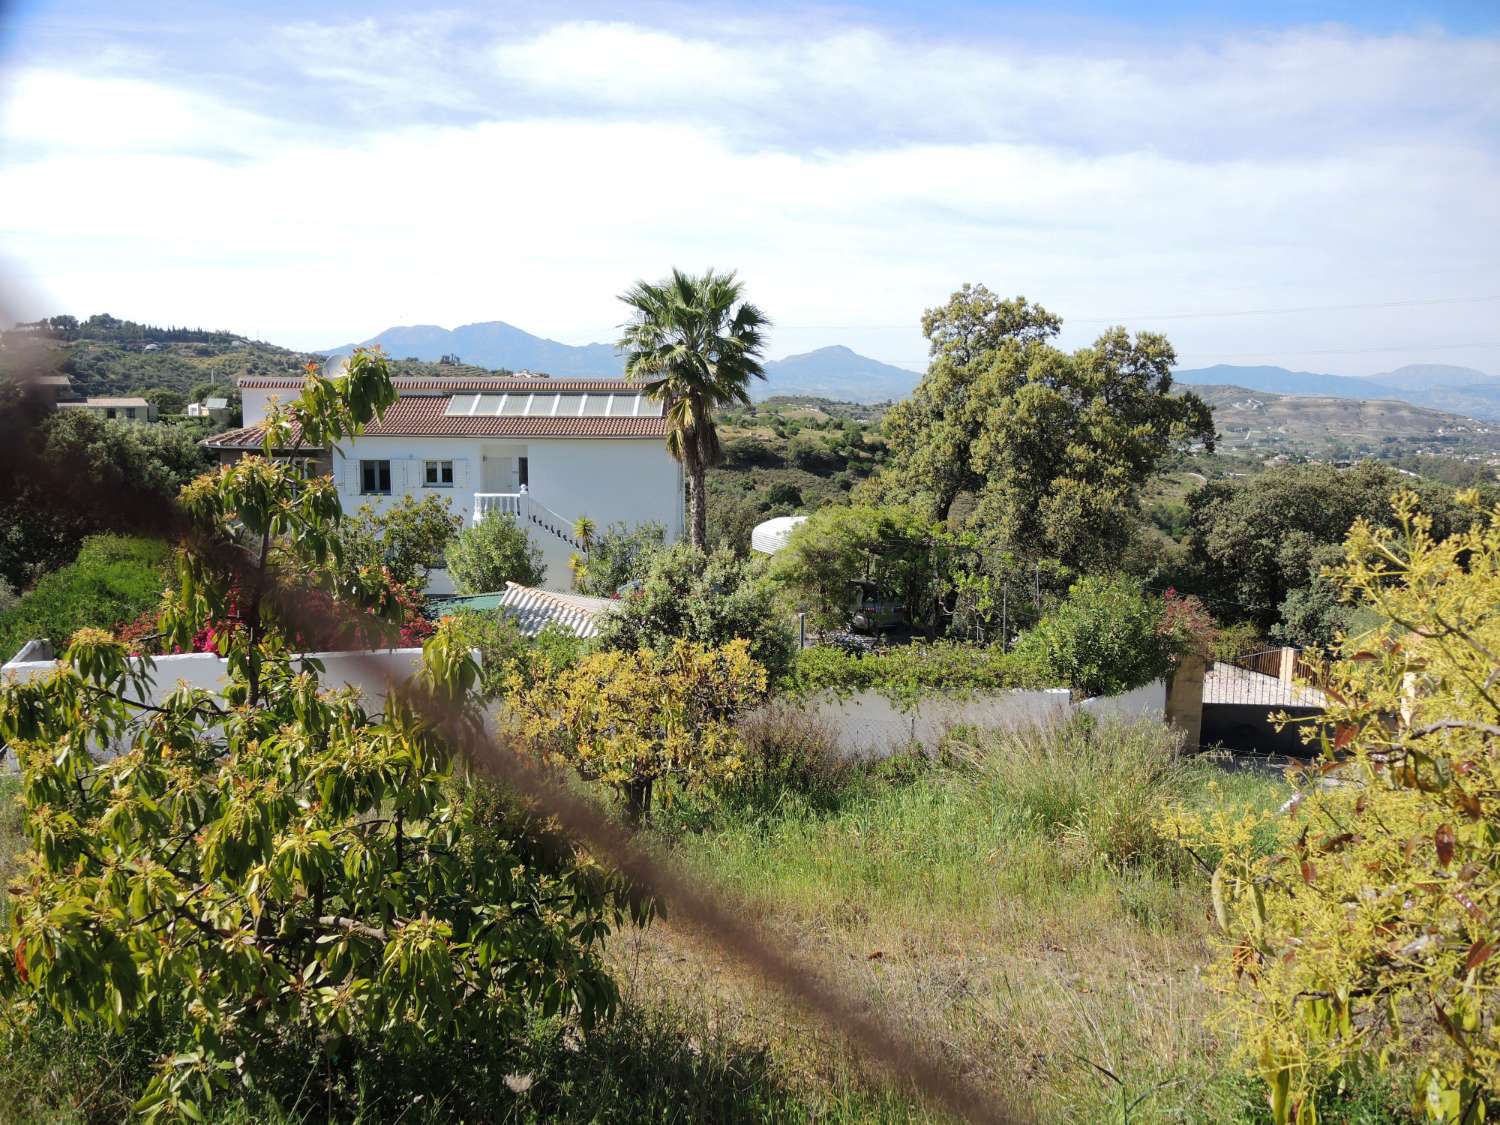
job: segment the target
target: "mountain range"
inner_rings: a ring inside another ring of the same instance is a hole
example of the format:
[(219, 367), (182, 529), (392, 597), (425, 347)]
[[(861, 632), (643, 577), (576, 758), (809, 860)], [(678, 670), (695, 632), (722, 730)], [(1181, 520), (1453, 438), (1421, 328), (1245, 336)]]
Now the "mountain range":
[[(493, 369), (541, 371), (558, 377), (619, 377), (623, 372), (623, 357), (611, 344), (570, 345), (534, 335), (505, 322), (493, 321), (464, 325), (450, 330), (434, 325), (396, 326), (358, 343), (327, 349), (326, 355), (346, 354), (358, 346), (380, 345), (393, 359), (412, 357), (429, 362), (455, 354), (465, 363)], [(767, 380), (750, 388), (758, 400), (777, 394), (803, 394), (857, 402), (891, 401), (908, 395), (920, 379), (920, 374), (863, 356), (846, 347), (837, 345), (765, 362)]]
[[(1177, 383), (1192, 386), (1232, 386), (1281, 395), (1315, 395), (1357, 400), (1390, 399), (1483, 420), (1500, 420), (1500, 378), (1471, 368), (1436, 364), (1417, 364), (1366, 377), (1289, 370), (1281, 367), (1220, 365), (1175, 371)], [(393, 359), (412, 357), (429, 362), (456, 355), (465, 363), (491, 369), (532, 370), (563, 377), (620, 377), (624, 359), (611, 343), (572, 345), (537, 336), (502, 321), (488, 321), (447, 329), (433, 325), (396, 326), (355, 344), (329, 349), (327, 354), (345, 354), (356, 346), (380, 344)], [(892, 401), (910, 394), (921, 374), (866, 357), (840, 344), (765, 362), (768, 380), (751, 388), (757, 400), (778, 394), (799, 394), (866, 403)]]
[(1361, 377), (1305, 372), (1270, 366), (1236, 366), (1223, 364), (1205, 368), (1175, 370), (1174, 379), (1180, 384), (1195, 386), (1232, 386), (1281, 395), (1312, 395), (1361, 400), (1397, 400), (1420, 406), (1489, 421), (1500, 420), (1500, 377), (1467, 367), (1433, 364), (1409, 365), (1387, 372)]

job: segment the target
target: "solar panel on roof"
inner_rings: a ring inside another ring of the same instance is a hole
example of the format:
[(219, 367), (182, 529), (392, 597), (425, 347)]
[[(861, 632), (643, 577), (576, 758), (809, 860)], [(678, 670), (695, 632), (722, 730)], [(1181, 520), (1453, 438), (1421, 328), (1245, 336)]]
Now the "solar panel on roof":
[(468, 393), (468, 395), (455, 395), (450, 398), (445, 414), (449, 416), (470, 414), (479, 396)]

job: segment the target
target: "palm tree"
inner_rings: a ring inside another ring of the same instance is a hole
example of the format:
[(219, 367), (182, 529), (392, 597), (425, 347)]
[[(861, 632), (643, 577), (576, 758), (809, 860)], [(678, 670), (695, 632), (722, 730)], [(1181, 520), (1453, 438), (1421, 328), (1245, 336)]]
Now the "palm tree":
[(690, 275), (674, 268), (670, 278), (660, 283), (638, 282), (619, 298), (632, 310), (618, 345), (626, 355), (625, 378), (642, 384), (645, 393), (663, 404), (668, 428), (667, 447), (687, 472), (691, 513), (689, 542), (703, 550), (706, 538), (706, 469), (720, 462), (722, 453), (714, 420), (714, 410), (730, 403), (749, 404), (748, 384), (751, 377), (766, 378), (760, 359), (768, 320), (757, 307), (743, 299), (743, 285), (733, 272)]

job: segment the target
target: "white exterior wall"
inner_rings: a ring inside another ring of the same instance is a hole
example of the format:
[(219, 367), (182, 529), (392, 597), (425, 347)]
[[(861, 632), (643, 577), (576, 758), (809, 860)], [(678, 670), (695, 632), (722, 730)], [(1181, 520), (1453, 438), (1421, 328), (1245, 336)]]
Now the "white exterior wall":
[(1088, 711), (1101, 718), (1165, 720), (1166, 681), (1158, 680), (1118, 696), (1073, 700), (1067, 688), (1031, 690), (1016, 689), (989, 695), (948, 696), (936, 691), (919, 699), (913, 708), (903, 709), (876, 691), (865, 691), (843, 696), (833, 692), (815, 694), (804, 703), (805, 710), (830, 723), (838, 732), (839, 749), (845, 756), (857, 759), (880, 758), (915, 744), (934, 752), (951, 729), (959, 725), (991, 730), (1062, 723), (1077, 711)]
[(258, 425), (264, 421), (269, 409), (270, 400), (274, 397), (281, 402), (289, 402), (297, 397), (298, 392), (294, 390), (283, 390), (241, 387), (242, 403), (242, 424), (247, 427)]
[[(579, 516), (589, 516), (601, 529), (614, 522), (658, 522), (667, 528), (667, 542), (675, 542), (684, 532), (681, 470), (660, 439), (530, 439), (364, 436), (342, 444), (333, 454), (333, 470), (344, 511), (353, 512), (366, 502), (381, 511), (407, 494), (419, 499), (432, 492), (445, 498), (467, 527), (473, 523), (475, 492), (516, 492), (515, 458), (528, 458), (528, 494), (532, 502), (557, 514), (549, 521), (568, 530)], [(572, 588), (568, 561), (574, 549), (567, 543), (523, 519), (522, 525), (542, 552), (547, 568), (545, 588), (562, 591)], [(387, 496), (361, 494), (360, 460), (390, 460), (392, 492)], [(452, 488), (424, 487), (424, 461), (451, 460), (455, 464)]]

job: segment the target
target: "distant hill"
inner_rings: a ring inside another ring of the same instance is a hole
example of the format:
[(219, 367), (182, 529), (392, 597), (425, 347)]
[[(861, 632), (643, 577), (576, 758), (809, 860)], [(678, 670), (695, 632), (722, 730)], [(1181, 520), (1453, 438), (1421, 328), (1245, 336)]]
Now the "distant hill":
[(1320, 457), (1378, 456), (1386, 459), (1423, 454), (1474, 456), (1487, 460), (1500, 458), (1500, 422), (1485, 421), (1422, 407), (1394, 399), (1354, 399), (1330, 395), (1283, 395), (1243, 386), (1199, 384), (1192, 389), (1212, 407), (1221, 450)]
[(1490, 421), (1500, 421), (1500, 378), (1469, 368), (1446, 365), (1410, 365), (1391, 372), (1362, 377), (1291, 371), (1280, 367), (1217, 365), (1209, 368), (1175, 370), (1174, 380), (1189, 386), (1227, 385), (1284, 395), (1321, 395), (1360, 400), (1393, 399), (1444, 412)]
[(1381, 385), (1409, 390), (1426, 390), (1435, 387), (1457, 388), (1464, 387), (1500, 387), (1500, 376), (1491, 375), (1476, 369), (1453, 365), (1433, 364), (1414, 364), (1368, 377), (1370, 381)]
[[(391, 327), (366, 340), (329, 349), (326, 354), (346, 354), (355, 347), (378, 344), (393, 358), (413, 357), (430, 362), (455, 354), (465, 363), (493, 369), (537, 371), (561, 377), (619, 377), (623, 372), (623, 357), (609, 344), (570, 345), (539, 337), (501, 321), (468, 324), (451, 330), (431, 325)], [(860, 355), (847, 347), (835, 345), (765, 363), (768, 381), (751, 388), (758, 400), (776, 394), (805, 394), (859, 402), (881, 402), (906, 396), (920, 379), (919, 374)]]
[(537, 336), (504, 322), (494, 321), (464, 325), (451, 330), (433, 325), (396, 326), (365, 340), (328, 349), (325, 355), (346, 354), (357, 346), (380, 345), (389, 356), (398, 359), (410, 357), (434, 362), (446, 355), (457, 355), (464, 363), (491, 369), (538, 371), (561, 377), (619, 377), (623, 372), (623, 361), (612, 345), (600, 343), (575, 346)]
[(1280, 394), (1307, 395), (1327, 395), (1361, 399), (1400, 398), (1400, 391), (1395, 387), (1384, 386), (1374, 379), (1290, 370), (1273, 366), (1240, 366), (1220, 364), (1206, 368), (1177, 370), (1172, 373), (1175, 382), (1196, 386), (1231, 386)]
[(920, 374), (863, 356), (844, 346), (835, 345), (765, 363), (768, 381), (754, 388), (756, 398), (764, 398), (774, 395), (806, 395), (838, 400), (866, 403), (892, 401), (909, 395), (921, 378)]

